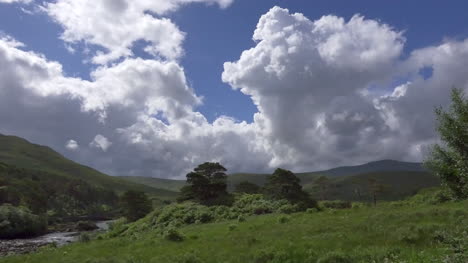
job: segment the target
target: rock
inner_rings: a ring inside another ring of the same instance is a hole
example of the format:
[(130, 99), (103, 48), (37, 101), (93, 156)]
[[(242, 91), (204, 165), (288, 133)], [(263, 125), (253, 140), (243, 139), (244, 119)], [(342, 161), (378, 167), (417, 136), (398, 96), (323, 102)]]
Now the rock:
[(76, 224), (76, 229), (79, 231), (90, 231), (97, 230), (98, 228), (98, 227), (94, 222), (86, 221), (81, 221)]

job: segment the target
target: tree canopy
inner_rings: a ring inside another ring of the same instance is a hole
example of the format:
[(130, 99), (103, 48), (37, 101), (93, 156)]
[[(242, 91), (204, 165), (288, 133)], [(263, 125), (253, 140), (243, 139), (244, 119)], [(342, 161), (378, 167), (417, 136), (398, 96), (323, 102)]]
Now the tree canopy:
[(433, 171), (437, 176), (441, 178), (443, 185), (447, 187), (454, 197), (460, 199), (464, 199), (468, 198), (468, 100), (464, 98), (464, 93), (459, 89), (452, 89), (451, 96), (452, 102), (448, 110), (444, 111), (440, 106), (435, 111), (437, 119), (437, 130), (443, 143), (434, 145), (431, 155), (425, 162), (426, 167)]
[(121, 198), (121, 202), (124, 216), (130, 221), (135, 221), (147, 215), (152, 209), (152, 204), (145, 193), (139, 191), (129, 190), (124, 193)]
[(227, 191), (227, 177), (226, 172), (228, 170), (218, 163), (205, 162), (197, 167), (191, 172), (187, 174), (187, 185), (182, 188), (178, 201), (192, 200), (206, 205), (216, 205), (229, 203), (230, 197), (229, 193)]
[(284, 199), (289, 201), (292, 203), (307, 207), (316, 207), (317, 205), (316, 201), (311, 198), (308, 193), (304, 192), (300, 184), (300, 180), (295, 174), (290, 171), (279, 168), (278, 167), (272, 175), (267, 178), (267, 181), (264, 187), (264, 192), (267, 197), (272, 199), (279, 200)]

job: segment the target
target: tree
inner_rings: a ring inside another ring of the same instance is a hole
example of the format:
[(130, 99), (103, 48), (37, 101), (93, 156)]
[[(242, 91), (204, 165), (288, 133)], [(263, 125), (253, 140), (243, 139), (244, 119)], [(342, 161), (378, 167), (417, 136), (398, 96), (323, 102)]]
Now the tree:
[(235, 192), (239, 193), (256, 194), (260, 193), (261, 189), (260, 186), (257, 185), (253, 183), (247, 181), (243, 181), (236, 185), (235, 190)]
[(129, 221), (135, 221), (147, 215), (152, 209), (152, 204), (145, 193), (138, 191), (130, 190), (125, 192), (121, 198), (121, 202), (124, 215)]
[(225, 172), (228, 171), (221, 164), (206, 162), (197, 167), (191, 172), (187, 174), (187, 185), (182, 188), (179, 196), (178, 201), (192, 200), (205, 205), (226, 205), (230, 204), (231, 197), (227, 191), (227, 176)]
[(431, 170), (435, 175), (441, 178), (442, 185), (446, 187), (456, 199), (464, 199), (468, 198), (468, 100), (464, 98), (464, 93), (458, 89), (452, 89), (451, 96), (452, 102), (448, 111), (444, 111), (441, 107), (437, 107), (435, 111), (437, 123), (437, 130), (443, 143), (442, 145), (437, 144), (433, 146), (431, 154), (425, 162), (425, 166)]
[(320, 198), (325, 201), (327, 197), (327, 193), (330, 185), (330, 181), (328, 177), (324, 176), (321, 176), (315, 180), (315, 184), (319, 190), (320, 194)]
[(300, 184), (300, 180), (295, 174), (290, 171), (279, 168), (278, 167), (272, 175), (267, 178), (267, 181), (264, 187), (264, 192), (267, 197), (275, 200), (279, 200), (284, 199), (289, 201), (294, 204), (298, 204), (304, 207), (310, 208), (311, 207), (317, 207), (316, 201), (311, 198), (308, 193), (302, 190), (302, 186)]
[(372, 177), (368, 179), (369, 187), (369, 192), (372, 198), (372, 201), (375, 207), (377, 204), (377, 196), (384, 192), (385, 190), (385, 185), (378, 183), (378, 181), (374, 178)]

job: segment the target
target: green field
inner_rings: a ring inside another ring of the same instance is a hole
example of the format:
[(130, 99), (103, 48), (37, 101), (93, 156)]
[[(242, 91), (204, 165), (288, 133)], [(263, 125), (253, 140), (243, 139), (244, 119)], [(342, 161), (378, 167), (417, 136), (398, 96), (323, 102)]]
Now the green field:
[[(184, 226), (178, 229), (185, 237), (184, 241), (177, 242), (164, 239), (156, 230), (139, 232), (121, 237), (105, 238), (84, 243), (77, 243), (61, 248), (45, 248), (35, 254), (5, 258), (0, 261), (7, 263), (23, 263), (110, 262), (134, 263), (139, 262), (236, 262), (240, 263), (253, 262), (257, 263), (270, 262), (439, 262), (466, 262), (468, 242), (468, 201), (450, 202), (435, 205), (413, 202), (400, 202), (382, 203), (377, 207), (364, 207), (341, 210), (328, 210), (310, 213), (305, 212), (288, 215), (274, 214), (248, 217), (245, 222), (232, 221)], [(146, 224), (144, 219), (134, 224)]]

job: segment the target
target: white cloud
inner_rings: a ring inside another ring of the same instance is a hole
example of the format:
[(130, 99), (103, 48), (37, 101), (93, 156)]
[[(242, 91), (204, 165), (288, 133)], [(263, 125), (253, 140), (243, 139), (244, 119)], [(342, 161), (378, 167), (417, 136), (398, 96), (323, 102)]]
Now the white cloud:
[(182, 5), (194, 2), (198, 2), (210, 4), (217, 4), (224, 9), (234, 0), (159, 0), (155, 1), (139, 0), (104, 0), (100, 1), (84, 0), (59, 0), (55, 2), (45, 4), (44, 8), (48, 15), (63, 27), (64, 31), (61, 38), (70, 44), (83, 42), (104, 48), (104, 51), (97, 51), (92, 60), (96, 64), (105, 64), (116, 60), (122, 57), (129, 57), (133, 55), (132, 48), (137, 41), (146, 41), (144, 51), (151, 55), (172, 60), (180, 57), (183, 53), (182, 43), (185, 37), (184, 33), (169, 19), (161, 16), (177, 9)]
[(0, 3), (12, 4), (13, 3), (23, 3), (27, 4), (32, 2), (32, 0), (0, 0)]
[(91, 148), (92, 147), (98, 148), (105, 152), (108, 150), (108, 149), (112, 144), (107, 138), (102, 135), (98, 134), (99, 135), (96, 135), (94, 139), (90, 144)]
[[(405, 41), (401, 33), (382, 23), (356, 16), (348, 21), (334, 16), (325, 16), (314, 22), (300, 14), (290, 14), (286, 9), (274, 8), (261, 18), (254, 33), (255, 46), (243, 52), (238, 61), (226, 63), (222, 79), (251, 98), (258, 110), (252, 123), (240, 122), (223, 115), (211, 123), (196, 109), (203, 99), (188, 85), (183, 68), (173, 60), (126, 58), (116, 63), (100, 66), (93, 70), (90, 80), (67, 77), (60, 63), (49, 60), (40, 54), (24, 50), (24, 45), (9, 37), (0, 38), (0, 133), (19, 135), (38, 143), (49, 145), (75, 160), (115, 175), (139, 175), (167, 177), (179, 177), (200, 163), (207, 161), (220, 161), (231, 171), (269, 171), (281, 165), (299, 172), (346, 164), (354, 164), (385, 158), (420, 160), (424, 147), (435, 140), (432, 111), (435, 105), (448, 105), (449, 88), (453, 85), (468, 90), (468, 76), (464, 71), (468, 65), (468, 41), (450, 42), (414, 51), (407, 60), (400, 57)], [(70, 42), (83, 41), (105, 46), (100, 34), (106, 30), (115, 31), (107, 23), (113, 24), (113, 20), (104, 16), (99, 21), (103, 23), (101, 31), (93, 33), (87, 29), (70, 29)], [(155, 1), (164, 5), (146, 3), (154, 13), (161, 15), (175, 10), (183, 4), (196, 1)], [(433, 75), (428, 78), (420, 77), (419, 70), (425, 67), (433, 67)], [(406, 77), (406, 84), (391, 88), (392, 79)], [(92, 11), (77, 6), (78, 21)], [(226, 7), (231, 1), (198, 1)], [(141, 26), (139, 18), (128, 15), (130, 25)], [(137, 1), (127, 8), (141, 10), (142, 1)], [(105, 6), (102, 0), (96, 8), (112, 9), (120, 6)], [(109, 42), (111, 52), (118, 49), (116, 44)], [(71, 2), (59, 0), (56, 4), (63, 3), (75, 5)], [(77, 146), (79, 142), (92, 142)], [(79, 151), (73, 151), (75, 143)], [(135, 34), (129, 38), (142, 37)], [(130, 48), (123, 42), (123, 48)]]
[(75, 151), (79, 149), (79, 144), (74, 140), (71, 140), (67, 141), (67, 142), (65, 146), (68, 150)]

